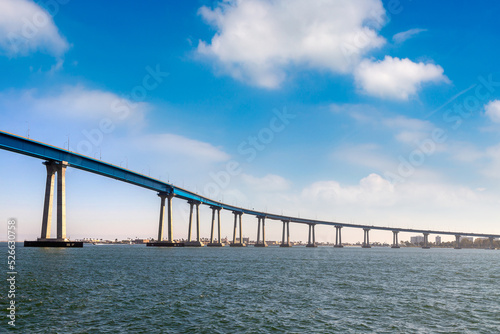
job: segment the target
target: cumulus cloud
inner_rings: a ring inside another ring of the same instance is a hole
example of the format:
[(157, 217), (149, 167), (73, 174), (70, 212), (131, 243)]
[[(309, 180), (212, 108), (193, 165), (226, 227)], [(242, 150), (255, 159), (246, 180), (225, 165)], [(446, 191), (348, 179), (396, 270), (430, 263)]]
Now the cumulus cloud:
[(314, 183), (302, 191), (302, 197), (312, 200), (318, 200), (330, 203), (332, 205), (341, 205), (361, 203), (365, 206), (376, 205), (380, 205), (385, 206), (394, 204), (393, 200), (394, 185), (377, 174), (371, 174), (361, 180), (358, 185), (352, 186), (342, 186), (338, 181), (319, 181)]
[(450, 185), (445, 183), (435, 182), (414, 182), (402, 183), (395, 185), (390, 182), (378, 174), (373, 173), (360, 180), (358, 185), (342, 185), (336, 181), (320, 181), (312, 184), (303, 190), (302, 197), (312, 201), (318, 201), (324, 205), (328, 203), (332, 206), (345, 205), (350, 205), (361, 208), (378, 207), (401, 207), (414, 208), (417, 212), (423, 205), (430, 209), (443, 207), (452, 208), (460, 208), (469, 204), (471, 201), (476, 202), (482, 199), (481, 195), (472, 189), (458, 185)]
[(37, 51), (41, 51), (60, 58), (67, 50), (69, 46), (65, 38), (61, 36), (50, 14), (38, 5), (31, 1), (25, 0), (4, 0), (0, 2), (0, 51), (10, 57), (19, 56), (23, 56)]
[(227, 153), (209, 143), (204, 142), (169, 133), (162, 134), (153, 134), (144, 136), (139, 140), (141, 141), (140, 146), (148, 149), (167, 154), (167, 153), (185, 156), (185, 157), (189, 157), (195, 160), (201, 160), (209, 162), (218, 162), (227, 161), (230, 157)]
[(293, 66), (301, 65), (320, 70), (324, 69), (337, 73), (348, 73), (365, 53), (386, 43), (385, 39), (377, 34), (384, 23), (386, 13), (380, 0), (275, 0), (271, 1), (259, 0), (228, 0), (219, 3), (215, 8), (201, 7), (199, 13), (207, 22), (216, 28), (217, 32), (209, 43), (200, 41), (197, 51), (202, 55), (215, 59), (223, 71), (235, 78), (261, 87), (272, 88), (279, 87), (286, 77), (286, 71)]
[(443, 74), (444, 70), (441, 66), (432, 64), (416, 63), (406, 58), (402, 59), (386, 56), (382, 61), (363, 60), (355, 70), (355, 79), (359, 88), (366, 94), (378, 97), (399, 100), (407, 100), (412, 96), (416, 95), (422, 84), (427, 83), (449, 82), (448, 78)]
[(500, 123), (500, 100), (493, 100), (488, 103), (484, 108), (485, 112), (485, 115), (490, 118), (491, 121), (495, 123)]
[(400, 44), (418, 34), (422, 32), (424, 32), (428, 30), (426, 29), (420, 29), (414, 28), (416, 29), (411, 29), (406, 31), (395, 34), (392, 39), (395, 43)]

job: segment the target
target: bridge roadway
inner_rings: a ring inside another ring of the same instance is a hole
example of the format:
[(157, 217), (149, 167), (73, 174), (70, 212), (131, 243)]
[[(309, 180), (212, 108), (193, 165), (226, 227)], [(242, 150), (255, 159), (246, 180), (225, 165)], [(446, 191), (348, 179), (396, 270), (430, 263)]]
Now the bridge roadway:
[(51, 162), (65, 162), (68, 166), (107, 177), (155, 191), (160, 194), (171, 195), (188, 201), (234, 212), (279, 221), (315, 225), (330, 225), (338, 228), (347, 227), (368, 230), (377, 230), (392, 231), (393, 233), (402, 232), (418, 233), (426, 235), (433, 234), (495, 238), (500, 238), (498, 234), (475, 233), (460, 231), (451, 231), (431, 230), (363, 225), (329, 221), (308, 219), (290, 216), (280, 215), (259, 211), (252, 210), (219, 202), (200, 195), (166, 182), (109, 163), (44, 143), (6, 132), (0, 130), (0, 148), (6, 150)]

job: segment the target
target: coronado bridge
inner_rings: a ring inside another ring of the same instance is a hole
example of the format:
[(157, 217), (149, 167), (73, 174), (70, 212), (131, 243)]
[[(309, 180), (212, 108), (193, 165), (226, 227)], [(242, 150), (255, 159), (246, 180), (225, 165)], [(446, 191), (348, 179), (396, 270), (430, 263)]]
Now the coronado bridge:
[[(0, 149), (37, 158), (43, 160), (47, 173), (40, 239), (33, 241), (25, 241), (25, 246), (47, 246), (62, 247), (81, 246), (81, 243), (69, 241), (66, 236), (66, 213), (65, 172), (68, 167), (75, 168), (128, 183), (157, 192), (160, 199), (160, 208), (157, 241), (148, 243), (148, 246), (163, 246), (168, 247), (191, 246), (201, 246), (199, 231), (200, 227), (199, 206), (204, 205), (209, 206), (212, 211), (211, 231), (210, 242), (207, 246), (221, 246), (220, 214), (221, 210), (231, 211), (234, 215), (234, 225), (232, 242), (229, 246), (238, 247), (244, 246), (242, 235), (242, 215), (254, 216), (257, 220), (257, 240), (255, 247), (267, 247), (265, 235), (266, 220), (280, 221), (283, 225), (281, 247), (291, 247), (289, 223), (307, 224), (309, 228), (307, 247), (316, 247), (315, 230), (315, 225), (325, 225), (335, 227), (336, 231), (335, 247), (342, 247), (342, 227), (363, 229), (364, 237), (362, 247), (370, 249), (369, 230), (381, 230), (393, 233), (392, 248), (399, 248), (398, 233), (407, 232), (422, 234), (424, 238), (423, 248), (429, 248), (428, 238), (429, 234), (453, 235), (456, 239), (455, 248), (460, 248), (460, 238), (466, 236), (488, 238), (490, 242), (490, 248), (493, 248), (493, 239), (500, 238), (499, 234), (474, 233), (459, 231), (445, 231), (363, 225), (302, 218), (251, 210), (210, 199), (177, 186), (124, 168), (41, 142), (6, 132), (0, 130)], [(190, 206), (188, 241), (182, 243), (173, 241), (172, 220), (172, 201), (173, 197), (185, 200)], [(52, 210), (54, 202), (54, 195), (56, 195), (56, 237), (51, 239)], [(192, 230), (196, 227), (196, 239), (192, 241)], [(57, 178), (57, 194), (53, 193)]]

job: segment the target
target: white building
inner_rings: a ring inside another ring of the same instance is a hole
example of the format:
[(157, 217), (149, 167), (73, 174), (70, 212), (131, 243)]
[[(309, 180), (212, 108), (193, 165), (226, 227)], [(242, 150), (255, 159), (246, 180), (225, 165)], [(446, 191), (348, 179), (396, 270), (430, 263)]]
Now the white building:
[(424, 237), (422, 236), (414, 236), (410, 237), (410, 243), (415, 244), (413, 245), (418, 245), (423, 242), (424, 242)]
[(435, 239), (435, 243), (436, 245), (440, 245), (441, 243), (441, 237), (440, 236), (436, 236)]

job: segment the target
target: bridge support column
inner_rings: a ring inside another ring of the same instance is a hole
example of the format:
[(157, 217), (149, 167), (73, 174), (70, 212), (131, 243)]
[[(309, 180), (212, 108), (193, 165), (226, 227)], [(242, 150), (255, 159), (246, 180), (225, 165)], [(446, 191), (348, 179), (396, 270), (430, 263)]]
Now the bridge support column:
[(494, 241), (494, 238), (493, 237), (489, 237), (489, 243), (490, 241), (489, 249), (495, 249), (493, 241)]
[[(196, 247), (203, 247), (204, 245), (200, 240), (200, 231), (199, 210), (199, 205), (202, 203), (195, 201), (189, 201), (190, 207), (190, 214), (188, 232), (188, 241), (184, 243), (185, 246)], [(192, 241), (191, 238), (191, 234), (193, 222), (193, 210), (195, 206), (196, 208), (196, 222), (197, 236), (196, 241)]]
[(422, 248), (425, 249), (430, 249), (430, 247), (428, 243), (428, 239), (429, 233), (423, 233), (424, 237), (424, 243)]
[(55, 176), (57, 169), (57, 165), (53, 162), (48, 161), (43, 163), (46, 167), (47, 174), (46, 183), (44, 204), (42, 220), (41, 240), (50, 238), (52, 217), (53, 204), (54, 184)]
[(67, 241), (66, 234), (66, 202), (65, 179), (65, 175), (67, 164), (67, 162), (61, 161), (57, 166), (57, 239), (60, 240)]
[[(283, 220), (283, 225), (282, 238), (282, 242), (280, 245), (280, 247), (291, 247), (290, 240), (289, 223), (291, 222)], [(285, 231), (286, 233), (286, 240), (285, 237)]]
[(369, 240), (369, 233), (370, 229), (366, 228), (364, 228), (364, 241), (362, 245), (362, 248), (371, 248)]
[[(224, 246), (221, 242), (220, 231), (221, 227), (220, 226), (220, 213), (221, 207), (211, 206), (212, 211), (212, 215), (211, 232), (210, 243), (206, 245), (209, 247), (220, 247)], [(214, 242), (214, 232), (215, 218), (217, 214), (218, 226), (218, 235), (217, 242)]]
[(168, 223), (167, 230), (168, 237), (167, 241), (171, 243), (173, 243), (174, 242), (173, 237), (173, 226), (172, 228), (173, 219), (172, 214), (173, 216), (172, 203), (172, 199), (174, 196), (175, 195), (171, 194), (167, 196), (167, 225)]
[(158, 196), (159, 196), (161, 200), (160, 209), (159, 226), (158, 233), (158, 237), (157, 241), (160, 242), (164, 241), (163, 240), (164, 222), (165, 204), (165, 200), (167, 196), (167, 195), (163, 193), (159, 193)]
[(391, 248), (400, 248), (398, 240), (398, 235), (399, 231), (392, 231), (393, 233), (393, 242)]
[[(174, 243), (173, 239), (172, 218), (172, 199), (175, 195), (162, 192), (158, 193), (158, 195), (161, 199), (160, 210), (159, 224), (158, 235), (158, 241), (154, 242), (149, 242), (146, 246), (171, 247), (180, 247), (184, 246), (184, 243)], [(167, 204), (167, 240), (164, 240), (165, 210), (165, 204)]]
[(461, 235), (455, 235), (456, 239), (456, 242), (455, 249), (461, 249), (461, 246), (460, 241)]
[[(268, 246), (266, 242), (265, 241), (265, 216), (260, 216), (259, 215), (258, 220), (257, 240), (255, 246), (256, 247), (266, 247)], [(262, 223), (262, 243), (260, 240), (260, 227)]]
[(334, 247), (337, 248), (343, 248), (341, 236), (341, 232), (342, 226), (337, 225), (336, 227), (335, 225), (336, 233), (336, 238)]
[[(230, 246), (231, 247), (245, 247), (246, 245), (247, 244), (243, 243), (242, 234), (242, 212), (234, 211), (233, 210), (234, 218), (235, 216), (234, 222), (233, 241)], [(236, 242), (236, 233), (238, 225), (239, 222), (239, 243)]]
[[(24, 247), (83, 247), (83, 242), (70, 242), (66, 236), (66, 202), (65, 179), (65, 174), (68, 163), (64, 161), (55, 162), (53, 161), (46, 161), (44, 163), (47, 172), (44, 205), (42, 221), (41, 237), (36, 241), (24, 241)], [(56, 231), (57, 238), (50, 238), (51, 232), (54, 189), (54, 182), (57, 175), (57, 190), (56, 213), (57, 220)]]
[(307, 243), (306, 247), (317, 247), (316, 243), (315, 242), (315, 224), (309, 224), (309, 228), (308, 245)]

